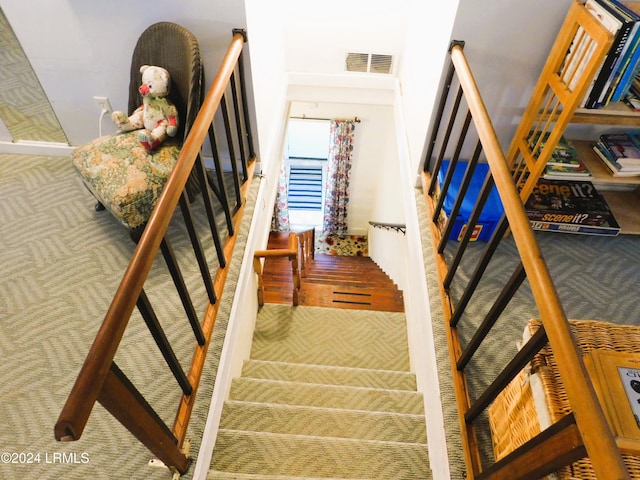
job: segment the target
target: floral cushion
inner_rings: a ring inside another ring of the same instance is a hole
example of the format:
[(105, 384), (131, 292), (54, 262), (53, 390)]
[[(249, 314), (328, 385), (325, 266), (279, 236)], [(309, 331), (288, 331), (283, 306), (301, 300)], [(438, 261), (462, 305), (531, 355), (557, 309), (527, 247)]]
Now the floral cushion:
[(147, 221), (166, 182), (177, 160), (181, 146), (173, 139), (165, 141), (157, 150), (149, 152), (139, 143), (136, 130), (98, 138), (75, 149), (72, 154), (72, 161), (88, 188), (101, 203), (125, 226), (132, 229)]

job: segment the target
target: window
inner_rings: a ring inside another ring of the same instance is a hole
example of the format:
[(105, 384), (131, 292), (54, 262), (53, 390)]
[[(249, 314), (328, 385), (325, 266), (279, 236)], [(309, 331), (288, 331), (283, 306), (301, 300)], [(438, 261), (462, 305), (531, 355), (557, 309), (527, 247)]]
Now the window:
[(327, 171), (327, 162), (329, 146), (329, 120), (301, 119), (292, 119), (288, 122), (287, 141), (287, 149), (285, 163), (287, 176), (288, 199), (290, 222), (292, 226), (301, 226), (305, 227), (322, 225), (324, 198), (324, 188)]
[(293, 159), (327, 160), (328, 156), (328, 152), (330, 128), (330, 120), (300, 119), (291, 118), (288, 123), (287, 138), (287, 158)]
[(290, 210), (308, 210), (313, 211), (322, 210), (323, 192), (323, 170), (321, 165), (309, 165), (305, 163), (293, 164), (289, 164), (288, 197), (288, 205)]

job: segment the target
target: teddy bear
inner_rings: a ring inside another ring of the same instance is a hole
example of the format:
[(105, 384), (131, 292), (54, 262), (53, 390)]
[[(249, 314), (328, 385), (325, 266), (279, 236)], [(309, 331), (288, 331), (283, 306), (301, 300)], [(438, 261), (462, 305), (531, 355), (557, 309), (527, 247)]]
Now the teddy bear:
[(142, 76), (142, 82), (139, 88), (139, 92), (143, 99), (143, 104), (136, 109), (129, 117), (123, 111), (113, 111), (112, 119), (119, 131), (128, 131), (139, 130), (138, 139), (147, 150), (155, 150), (168, 136), (173, 138), (177, 133), (178, 116), (176, 107), (167, 97), (170, 91), (171, 81), (169, 73), (166, 69), (158, 66), (143, 65), (140, 69)]

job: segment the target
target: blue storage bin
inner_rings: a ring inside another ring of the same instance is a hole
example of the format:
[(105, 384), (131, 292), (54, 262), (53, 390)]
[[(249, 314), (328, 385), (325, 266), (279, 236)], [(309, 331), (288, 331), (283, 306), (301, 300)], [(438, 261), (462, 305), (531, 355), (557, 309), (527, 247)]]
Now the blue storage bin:
[[(477, 164), (450, 236), (454, 240), (461, 240), (466, 226), (470, 217), (489, 169), (488, 164)], [(495, 185), (487, 200), (471, 237), (471, 241), (489, 241), (503, 214), (504, 210)], [(467, 167), (467, 162), (459, 161), (456, 166), (452, 180), (444, 200), (443, 209), (449, 218), (465, 172)], [(438, 174), (438, 184), (441, 188), (449, 166), (449, 160), (444, 160)]]

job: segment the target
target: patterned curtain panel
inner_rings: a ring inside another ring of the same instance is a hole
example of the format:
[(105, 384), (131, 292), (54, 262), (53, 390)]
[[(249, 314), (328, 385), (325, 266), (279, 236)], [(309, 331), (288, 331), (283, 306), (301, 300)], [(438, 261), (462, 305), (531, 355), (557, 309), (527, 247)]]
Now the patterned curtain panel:
[(325, 188), (325, 197), (323, 233), (327, 235), (346, 235), (348, 230), (347, 219), (347, 209), (349, 201), (349, 186), (352, 163), (352, 153), (354, 140), (355, 120), (332, 120), (330, 127), (330, 145), (329, 149), (327, 182)]
[(287, 195), (287, 188), (285, 167), (283, 163), (280, 169), (278, 188), (276, 195), (275, 205), (271, 225), (271, 231), (276, 231), (283, 232), (290, 231), (290, 226)]

